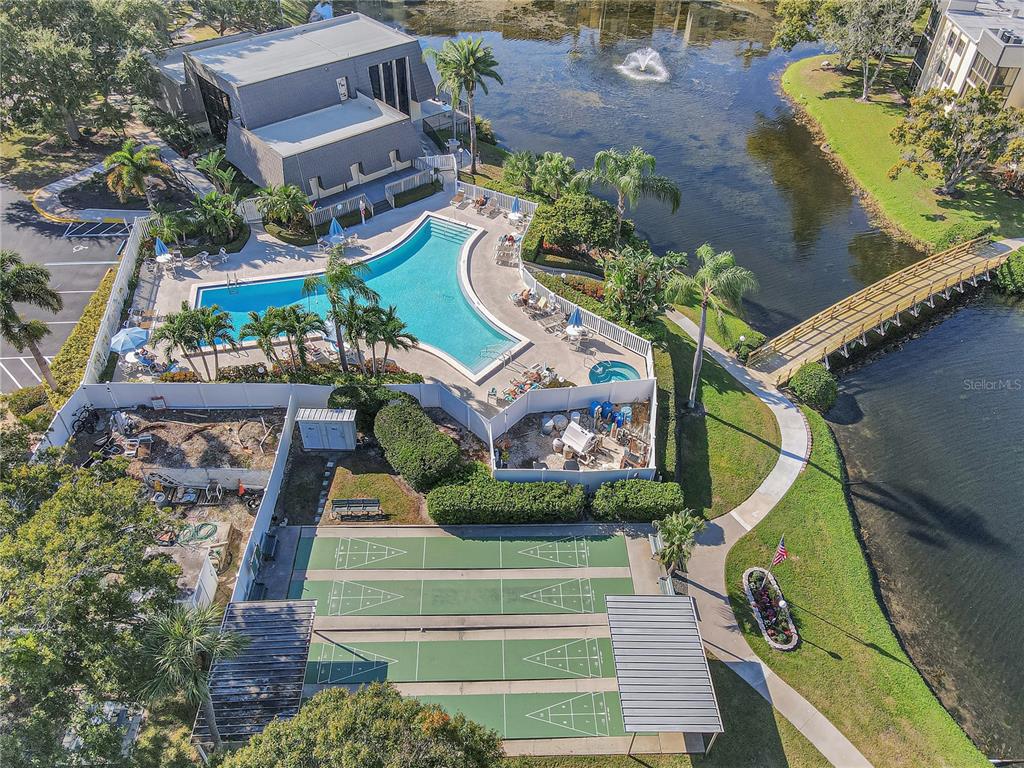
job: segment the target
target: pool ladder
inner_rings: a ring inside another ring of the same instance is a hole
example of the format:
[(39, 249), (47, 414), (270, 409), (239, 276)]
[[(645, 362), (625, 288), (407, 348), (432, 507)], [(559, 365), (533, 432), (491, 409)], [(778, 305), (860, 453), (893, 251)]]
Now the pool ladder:
[(236, 273), (228, 273), (226, 280), (229, 294), (237, 294), (240, 283)]

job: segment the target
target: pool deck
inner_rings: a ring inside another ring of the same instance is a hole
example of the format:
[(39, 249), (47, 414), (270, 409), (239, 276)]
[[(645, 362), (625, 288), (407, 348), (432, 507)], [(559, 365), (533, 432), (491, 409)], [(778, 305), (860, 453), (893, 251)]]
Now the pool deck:
[[(402, 208), (382, 213), (362, 225), (349, 229), (359, 237), (359, 243), (347, 252), (361, 258), (377, 253), (403, 237), (426, 211), (484, 229), (484, 233), (476, 242), (469, 255), (469, 282), (482, 304), (502, 323), (530, 342), (503, 366), (476, 383), (436, 355), (421, 349), (393, 352), (390, 357), (403, 368), (423, 374), (424, 380), (442, 382), (482, 413), (493, 414), (502, 407), (486, 394), (493, 388), (501, 392), (524, 370), (536, 364), (553, 367), (557, 374), (578, 385), (589, 384), (589, 368), (598, 360), (620, 360), (643, 372), (645, 359), (603, 338), (592, 338), (581, 352), (573, 351), (566, 342), (549, 333), (506, 298), (510, 293), (524, 288), (517, 267), (498, 266), (493, 258), (496, 241), (514, 230), (503, 217), (491, 219), (470, 209), (458, 210), (449, 204), (450, 193), (443, 192)], [(135, 296), (135, 309), (153, 310), (159, 317), (178, 310), (183, 302), (191, 302), (197, 286), (225, 283), (229, 275), (242, 281), (317, 271), (324, 268), (327, 258), (316, 246), (300, 247), (285, 244), (266, 233), (257, 223), (246, 246), (222, 265), (196, 269), (158, 270), (155, 274), (143, 269)], [(221, 367), (262, 362), (267, 359), (252, 343), (219, 353)], [(193, 357), (202, 375), (200, 355)], [(283, 341), (278, 348), (286, 352), (287, 346)], [(329, 350), (321, 340), (314, 343)], [(117, 379), (125, 378), (119, 369)]]

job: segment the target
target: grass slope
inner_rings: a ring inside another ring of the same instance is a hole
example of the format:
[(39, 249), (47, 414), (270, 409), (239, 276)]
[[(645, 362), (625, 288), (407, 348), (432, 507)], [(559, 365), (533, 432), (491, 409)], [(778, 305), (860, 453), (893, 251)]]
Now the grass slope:
[[(964, 185), (964, 196), (957, 200), (937, 196), (933, 191), (939, 177), (922, 179), (907, 170), (896, 180), (888, 179), (888, 171), (899, 159), (901, 150), (891, 139), (890, 132), (902, 119), (906, 111), (895, 92), (882, 84), (869, 103), (856, 101), (860, 91), (857, 72), (850, 74), (820, 69), (821, 62), (829, 57), (817, 56), (793, 62), (782, 75), (782, 89), (806, 110), (823, 132), (830, 146), (855, 180), (871, 197), (892, 224), (919, 240), (934, 244), (952, 224), (969, 221), (988, 222), (1000, 236), (1009, 237), (1024, 235), (1024, 205), (981, 179), (973, 179)], [(906, 64), (898, 63), (886, 73), (890, 75)]]
[[(816, 412), (804, 409), (812, 429), (813, 445), (810, 464), (776, 508), (755, 528), (735, 545), (727, 559), (727, 577), (733, 606), (748, 641), (761, 658), (832, 721), (875, 766), (980, 767), (988, 764), (930, 691), (901, 648), (875, 597), (871, 575), (853, 526), (844, 491), (844, 473), (839, 452), (826, 423)], [(786, 654), (770, 650), (758, 631), (741, 592), (741, 575), (746, 566), (767, 563), (783, 533), (791, 558), (774, 569), (794, 614), (803, 642), (795, 651)]]
[[(687, 506), (704, 511), (710, 518), (726, 513), (743, 501), (757, 488), (777, 461), (780, 441), (777, 424), (768, 407), (743, 387), (710, 357), (706, 355), (702, 368), (702, 399), (708, 414), (703, 419), (680, 413), (689, 391), (695, 343), (683, 330), (663, 316), (659, 321), (663, 324), (662, 344), (670, 359), (656, 356), (656, 374), (659, 379), (659, 391), (672, 387), (674, 391), (669, 407), (659, 397), (659, 408), (672, 407), (678, 423), (678, 446), (667, 445), (666, 456), (677, 453), (679, 476)], [(671, 386), (666, 379), (670, 374), (673, 379)], [(667, 443), (674, 435), (666, 435)]]
[(508, 758), (502, 764), (504, 768), (644, 768), (678, 768), (699, 767), (714, 768), (810, 768), (829, 764), (808, 741), (765, 700), (721, 662), (710, 660), (710, 669), (725, 728), (708, 756), (666, 755), (643, 755), (636, 758), (621, 755)]

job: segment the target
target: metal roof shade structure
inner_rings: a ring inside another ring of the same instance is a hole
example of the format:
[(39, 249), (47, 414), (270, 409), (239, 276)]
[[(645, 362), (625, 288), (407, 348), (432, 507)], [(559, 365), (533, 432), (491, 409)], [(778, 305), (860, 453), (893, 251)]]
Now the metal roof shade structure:
[(635, 737), (637, 733), (657, 733), (678, 732), (713, 736), (705, 751), (711, 748), (717, 735), (724, 730), (699, 629), (693, 599), (687, 596), (634, 595), (606, 597), (606, 607), (625, 731)]
[[(221, 628), (239, 633), (249, 639), (247, 647), (236, 657), (215, 661), (211, 670), (209, 687), (219, 733), (224, 742), (244, 742), (261, 731), (274, 719), (293, 717), (299, 710), (316, 606), (316, 600), (248, 601), (230, 603), (225, 613)], [(201, 707), (193, 731), (193, 740), (202, 745), (211, 744), (212, 739)]]
[(356, 417), (356, 411), (352, 409), (310, 408), (299, 408), (296, 414), (296, 421), (354, 421)]

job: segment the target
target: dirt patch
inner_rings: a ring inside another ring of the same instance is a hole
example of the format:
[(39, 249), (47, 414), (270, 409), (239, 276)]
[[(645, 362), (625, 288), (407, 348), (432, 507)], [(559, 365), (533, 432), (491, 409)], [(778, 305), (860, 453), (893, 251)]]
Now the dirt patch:
[[(58, 197), (63, 204), (74, 209), (116, 209), (145, 210), (149, 207), (146, 198), (138, 195), (129, 195), (123, 202), (107, 187), (105, 174), (99, 172), (82, 184), (63, 190)], [(190, 191), (173, 173), (169, 178), (151, 178), (151, 196), (155, 204), (164, 204), (179, 208), (188, 206), (194, 196)]]
[(301, 446), (301, 441), (296, 433), (292, 442), (282, 485), (279, 493), (275, 512), (279, 519), (287, 519), (289, 525), (316, 525), (315, 518), (319, 511), (318, 504), (321, 492), (328, 459), (326, 454), (305, 452)]
[(463, 458), (468, 461), (489, 462), (488, 448), (484, 442), (454, 419), (445, 410), (438, 408), (425, 408), (425, 412), (437, 426), (439, 430), (453, 439), (459, 446)]

